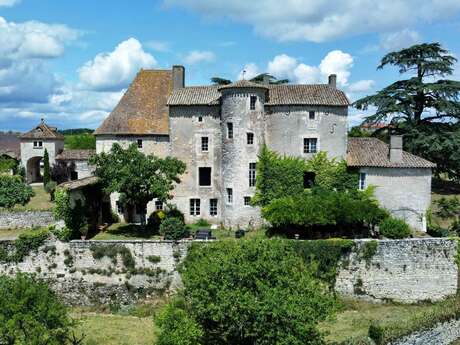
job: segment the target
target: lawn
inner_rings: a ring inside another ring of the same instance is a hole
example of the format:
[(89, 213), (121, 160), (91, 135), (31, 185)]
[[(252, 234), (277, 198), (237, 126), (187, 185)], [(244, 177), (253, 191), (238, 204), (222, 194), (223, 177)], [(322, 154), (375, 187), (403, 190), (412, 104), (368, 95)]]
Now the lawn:
[(91, 240), (134, 240), (157, 239), (161, 239), (161, 236), (153, 234), (144, 227), (139, 225), (134, 224), (122, 223), (116, 223), (110, 225), (106, 230), (95, 235)]
[(0, 229), (0, 240), (10, 240), (15, 239), (22, 233), (29, 230), (30, 229)]
[(15, 211), (38, 210), (52, 210), (54, 204), (50, 201), (50, 197), (48, 193), (47, 194), (42, 185), (35, 185), (31, 188), (35, 191), (35, 196), (31, 198), (28, 204), (24, 206), (20, 205), (15, 206), (13, 210)]

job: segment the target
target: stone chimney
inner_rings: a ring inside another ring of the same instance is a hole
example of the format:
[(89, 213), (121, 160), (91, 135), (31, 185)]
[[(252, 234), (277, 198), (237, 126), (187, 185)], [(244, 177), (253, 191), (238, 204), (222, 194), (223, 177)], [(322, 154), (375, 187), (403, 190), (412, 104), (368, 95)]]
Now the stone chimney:
[(389, 157), (391, 162), (396, 163), (403, 161), (402, 160), (403, 146), (403, 137), (400, 135), (391, 135), (390, 140), (390, 148)]
[(330, 76), (329, 74), (328, 80), (328, 84), (334, 88), (336, 88), (337, 76), (336, 74), (331, 74)]
[(185, 84), (185, 68), (182, 66), (178, 65), (174, 65), (172, 68), (173, 90), (174, 89), (184, 88)]

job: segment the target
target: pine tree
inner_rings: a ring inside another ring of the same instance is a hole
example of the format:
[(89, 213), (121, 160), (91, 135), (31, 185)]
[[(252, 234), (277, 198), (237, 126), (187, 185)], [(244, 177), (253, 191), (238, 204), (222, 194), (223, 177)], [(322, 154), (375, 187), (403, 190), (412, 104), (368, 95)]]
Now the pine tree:
[(50, 174), (50, 170), (49, 155), (47, 149), (45, 149), (43, 160), (44, 164), (43, 183), (44, 186), (46, 187), (46, 186), (51, 180)]

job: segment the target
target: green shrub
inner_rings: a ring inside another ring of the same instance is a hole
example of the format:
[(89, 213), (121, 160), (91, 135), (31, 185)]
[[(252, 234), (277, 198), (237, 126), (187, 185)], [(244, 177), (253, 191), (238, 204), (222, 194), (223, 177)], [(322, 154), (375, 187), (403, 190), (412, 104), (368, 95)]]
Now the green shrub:
[(51, 229), (51, 233), (55, 236), (61, 241), (64, 242), (68, 242), (73, 239), (73, 234), (72, 230), (64, 226), (63, 228), (58, 228), (60, 229), (55, 228)]
[(166, 213), (162, 210), (157, 210), (150, 214), (147, 221), (147, 226), (153, 234), (154, 233), (158, 233), (161, 223), (166, 217)]
[(210, 226), (210, 224), (207, 220), (203, 219), (199, 219), (199, 220), (195, 222), (195, 225), (201, 227), (206, 227)]
[[(180, 269), (184, 287), (182, 294), (183, 300), (180, 306), (170, 305), (166, 325), (162, 319), (159, 323), (161, 330), (159, 336), (160, 344), (174, 345), (179, 344), (271, 344), (286, 345), (323, 344), (323, 335), (317, 328), (318, 323), (330, 316), (336, 308), (336, 300), (328, 290), (327, 286), (315, 278), (309, 268), (292, 247), (292, 241), (272, 240), (253, 240), (249, 241), (219, 241), (205, 245), (198, 243), (192, 245), (185, 260)], [(185, 321), (188, 325), (186, 329), (182, 326)], [(167, 341), (176, 338), (174, 342)]]
[(438, 210), (437, 208), (436, 215), (441, 218), (446, 219), (451, 218), (459, 215), (460, 213), (460, 202), (458, 198), (457, 197), (449, 198), (448, 198), (443, 197), (438, 200), (434, 202), (436, 203)]
[(122, 245), (114, 244), (110, 244), (108, 245), (92, 245), (90, 248), (92, 252), (93, 259), (99, 260), (103, 258), (103, 257), (107, 257), (111, 259), (113, 264), (116, 265), (118, 261), (118, 255), (120, 255), (122, 259), (122, 262), (125, 267), (130, 270), (135, 270), (135, 260), (130, 250), (126, 247)]
[(452, 223), (449, 229), (450, 231), (454, 233), (458, 236), (460, 236), (460, 223), (459, 219), (455, 219)]
[(384, 237), (392, 239), (401, 239), (409, 237), (411, 235), (411, 231), (409, 226), (404, 220), (392, 217), (388, 217), (388, 218), (383, 220), (379, 225), (380, 233)]
[(18, 176), (0, 175), (0, 208), (11, 208), (18, 204), (23, 205), (27, 204), (30, 200), (35, 194), (31, 187), (25, 184), (22, 179)]
[(160, 228), (160, 234), (164, 236), (164, 239), (169, 240), (179, 240), (185, 238), (189, 236), (189, 231), (187, 227), (184, 222), (183, 222), (178, 218), (173, 217), (171, 218), (167, 218), (161, 223)]
[(440, 225), (436, 224), (430, 224), (427, 229), (427, 234), (433, 237), (447, 237), (451, 234), (450, 233), (449, 229), (442, 228)]
[(183, 213), (174, 205), (168, 204), (165, 210), (164, 209), (165, 214), (165, 218), (177, 218), (183, 222), (185, 222), (185, 217)]
[(151, 262), (152, 263), (159, 263), (161, 261), (161, 257), (156, 255), (151, 255), (147, 257), (147, 260)]
[(55, 205), (53, 210), (55, 218), (64, 220), (66, 226), (71, 232), (71, 239), (79, 238), (84, 228), (87, 224), (86, 210), (81, 200), (76, 200), (73, 209), (71, 206), (70, 195), (65, 189), (59, 188), (55, 191)]
[(43, 185), (45, 188), (47, 184), (51, 181), (50, 170), (49, 155), (47, 149), (45, 148), (43, 160), (44, 167), (43, 172)]
[(50, 196), (51, 201), (55, 200), (54, 199), (54, 195), (57, 185), (57, 183), (53, 181), (49, 181), (45, 186), (45, 190)]
[(18, 161), (10, 157), (5, 156), (1, 156), (0, 159), (0, 173), (8, 173), (13, 172), (13, 174), (16, 174), (18, 171)]
[(41, 229), (35, 229), (27, 231), (19, 235), (18, 239), (15, 240), (13, 245), (9, 252), (2, 248), (1, 247), (0, 254), (0, 262), (20, 262), (28, 255), (32, 252), (37, 250), (41, 246), (42, 246), (49, 237), (50, 233), (48, 229), (45, 228)]
[(96, 149), (96, 140), (95, 136), (89, 133), (83, 133), (81, 134), (65, 135), (65, 148), (68, 149)]
[(73, 324), (68, 314), (65, 306), (61, 303), (59, 298), (52, 292), (44, 282), (37, 280), (31, 276), (22, 274), (18, 274), (12, 278), (4, 276), (0, 276), (0, 316), (0, 343), (5, 344), (61, 345), (67, 344)]

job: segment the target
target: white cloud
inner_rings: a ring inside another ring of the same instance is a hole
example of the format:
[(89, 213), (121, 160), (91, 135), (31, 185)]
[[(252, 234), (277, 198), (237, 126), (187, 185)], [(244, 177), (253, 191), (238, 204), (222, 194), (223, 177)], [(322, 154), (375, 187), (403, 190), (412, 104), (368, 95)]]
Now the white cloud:
[(86, 62), (78, 71), (81, 82), (91, 89), (103, 91), (115, 91), (125, 87), (130, 83), (138, 71), (142, 68), (151, 68), (156, 66), (157, 62), (151, 54), (145, 52), (140, 42), (133, 38), (121, 42), (111, 53), (100, 53), (91, 61)]
[(145, 45), (146, 47), (159, 52), (168, 52), (171, 50), (170, 43), (168, 42), (162, 41), (153, 40), (145, 42)]
[(321, 72), (323, 76), (328, 76), (331, 74), (337, 74), (337, 84), (344, 86), (348, 84), (348, 79), (351, 73), (350, 70), (353, 65), (353, 57), (349, 54), (343, 52), (339, 50), (330, 51), (326, 56), (321, 62), (319, 66)]
[(460, 11), (460, 0), (448, 0), (444, 1), (436, 0), (396, 0), (392, 1), (370, 0), (345, 0), (332, 2), (328, 0), (286, 0), (282, 2), (275, 0), (265, 0), (262, 5), (260, 1), (237, 0), (164, 0), (164, 4), (186, 7), (200, 13), (204, 16), (216, 20), (222, 17), (227, 17), (233, 20), (251, 25), (258, 34), (280, 41), (306, 41), (320, 42), (357, 34), (393, 32), (415, 25), (421, 25), (452, 17)]
[(357, 93), (370, 91), (374, 86), (375, 85), (375, 81), (371, 80), (360, 80), (360, 81), (353, 83), (348, 87), (348, 91), (354, 93), (356, 92)]
[(186, 55), (184, 59), (184, 63), (187, 64), (191, 65), (204, 62), (213, 62), (216, 58), (214, 53), (209, 51), (201, 51), (195, 50), (190, 52)]
[(21, 0), (0, 0), (0, 7), (11, 7), (21, 2)]
[(237, 79), (240, 80), (244, 79), (247, 80), (251, 79), (260, 74), (258, 67), (255, 63), (247, 63), (243, 68), (238, 74)]
[(65, 49), (65, 45), (77, 39), (81, 36), (82, 32), (61, 24), (47, 24), (36, 21), (30, 21), (22, 23), (9, 22), (0, 16), (0, 54), (3, 58), (14, 59), (41, 58), (54, 58), (62, 55)]
[(406, 29), (400, 31), (384, 34), (381, 37), (379, 46), (381, 50), (388, 51), (394, 51), (406, 48), (422, 41), (421, 35), (417, 31)]

